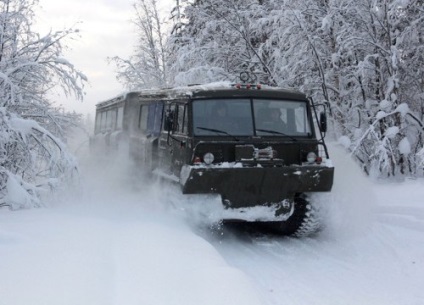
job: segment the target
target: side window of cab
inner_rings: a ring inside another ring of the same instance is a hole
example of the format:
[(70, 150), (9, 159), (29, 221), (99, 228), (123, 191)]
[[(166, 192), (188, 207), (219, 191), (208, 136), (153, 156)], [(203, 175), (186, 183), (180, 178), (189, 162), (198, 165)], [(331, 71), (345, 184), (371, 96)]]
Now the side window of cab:
[(187, 108), (186, 104), (173, 103), (165, 106), (165, 117), (164, 121), (163, 130), (170, 131), (175, 133), (186, 134), (188, 130), (187, 129)]
[(172, 103), (173, 104), (167, 104), (165, 107), (164, 117), (163, 124), (163, 130), (166, 131), (171, 131), (171, 132), (175, 131), (175, 130), (177, 123), (176, 117), (177, 111), (177, 109), (176, 104)]
[(177, 124), (175, 132), (186, 134), (187, 132), (187, 115), (186, 110), (187, 108), (185, 104), (178, 104), (176, 108), (177, 110), (176, 119), (177, 117)]

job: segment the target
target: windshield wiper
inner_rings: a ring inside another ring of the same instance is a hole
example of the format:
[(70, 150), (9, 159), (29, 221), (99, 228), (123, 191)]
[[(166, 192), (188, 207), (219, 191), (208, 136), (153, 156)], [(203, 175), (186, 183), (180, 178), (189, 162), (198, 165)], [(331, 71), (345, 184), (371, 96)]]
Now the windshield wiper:
[(265, 129), (256, 129), (256, 131), (264, 132), (272, 134), (280, 135), (288, 137), (294, 141), (297, 141), (297, 139), (289, 135), (278, 131)]
[(209, 131), (213, 132), (227, 135), (233, 138), (234, 140), (239, 141), (239, 139), (233, 135), (232, 135), (225, 131), (217, 129), (202, 127), (195, 127), (198, 129), (202, 130)]

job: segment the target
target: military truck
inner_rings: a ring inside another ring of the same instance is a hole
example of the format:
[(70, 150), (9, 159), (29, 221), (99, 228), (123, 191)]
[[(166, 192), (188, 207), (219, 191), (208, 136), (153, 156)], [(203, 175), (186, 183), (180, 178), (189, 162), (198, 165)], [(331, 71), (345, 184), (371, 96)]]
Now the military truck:
[(307, 235), (320, 228), (316, 218), (316, 204), (308, 199), (309, 194), (317, 192), (328, 192), (332, 189), (334, 171), (324, 140), (327, 124), (325, 111), (319, 112), (312, 100), (300, 92), (256, 85), (219, 83), (215, 84), (130, 92), (96, 105), (95, 134), (92, 141), (94, 145), (108, 151), (127, 145), (129, 155), (136, 169), (178, 184), (183, 194), (214, 194), (220, 197), (222, 209), (229, 212), (222, 214), (223, 221), (245, 221), (263, 223), (286, 235)]

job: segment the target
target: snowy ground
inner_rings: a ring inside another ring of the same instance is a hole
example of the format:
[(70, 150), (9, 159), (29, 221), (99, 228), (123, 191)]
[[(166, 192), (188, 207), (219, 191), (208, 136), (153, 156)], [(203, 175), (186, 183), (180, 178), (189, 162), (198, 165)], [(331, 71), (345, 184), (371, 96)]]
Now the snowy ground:
[(0, 209), (0, 305), (45, 305), (164, 304), (168, 305), (213, 304), (291, 304), (420, 305), (424, 303), (424, 183), (422, 179), (393, 184), (370, 183), (338, 148), (331, 149), (337, 175), (333, 192), (317, 198), (328, 206), (325, 229), (318, 237), (302, 239), (284, 238), (230, 229), (210, 230), (200, 225), (201, 219), (183, 210), (184, 198), (156, 184), (134, 187), (115, 169), (86, 167), (83, 171), (83, 179), (76, 198), (63, 196), (55, 201), (47, 208), (12, 212)]

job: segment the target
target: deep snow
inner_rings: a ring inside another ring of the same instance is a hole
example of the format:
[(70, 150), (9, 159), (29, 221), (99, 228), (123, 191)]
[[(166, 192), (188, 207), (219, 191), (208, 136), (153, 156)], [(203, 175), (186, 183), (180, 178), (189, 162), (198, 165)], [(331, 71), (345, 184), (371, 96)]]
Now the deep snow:
[(81, 183), (72, 196), (63, 195), (53, 201), (48, 208), (17, 211), (0, 210), (0, 305), (123, 304), (176, 304), (180, 305), (201, 304), (292, 304), (419, 305), (424, 304), (424, 181), (420, 179), (396, 183), (371, 182), (363, 176), (340, 148), (333, 146), (330, 151), (336, 170), (336, 177), (333, 193), (315, 196), (326, 209), (326, 228), (318, 237), (299, 239), (272, 236), (224, 228), (212, 230), (201, 224), (209, 220), (190, 207), (203, 203), (201, 198), (178, 195), (173, 189), (154, 183), (131, 183), (123, 166), (110, 164), (100, 167), (82, 160), (83, 170)]

